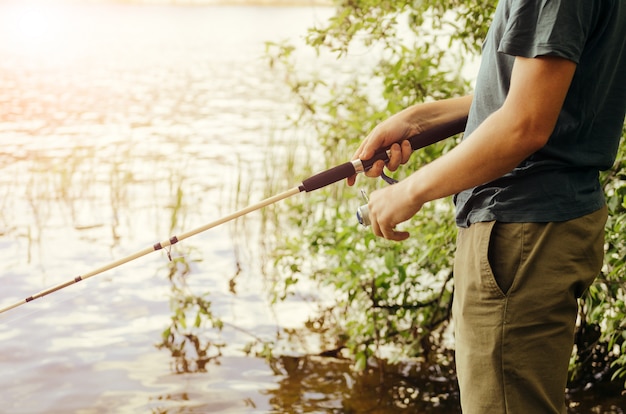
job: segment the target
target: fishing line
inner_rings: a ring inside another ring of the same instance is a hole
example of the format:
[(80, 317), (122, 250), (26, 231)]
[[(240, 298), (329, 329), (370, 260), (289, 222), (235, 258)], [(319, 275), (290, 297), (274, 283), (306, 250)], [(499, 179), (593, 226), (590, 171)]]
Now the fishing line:
[[(310, 192), (348, 178), (359, 173), (367, 171), (372, 168), (375, 162), (381, 160), (387, 163), (389, 159), (389, 147), (377, 151), (374, 156), (367, 160), (356, 159), (318, 173), (302, 181), (302, 183), (290, 189), (251, 205), (197, 228), (154, 244), (120, 259), (104, 265), (87, 273), (75, 277), (67, 281), (34, 294), (24, 299), (7, 306), (0, 308), (0, 314), (37, 299), (48, 295), (107, 271), (137, 259), (155, 251), (164, 250), (171, 261), (170, 247), (175, 244), (188, 238), (285, 199), (293, 196), (302, 192)], [(430, 129), (408, 139), (413, 150), (419, 149), (461, 132), (465, 125), (465, 120), (441, 125)]]

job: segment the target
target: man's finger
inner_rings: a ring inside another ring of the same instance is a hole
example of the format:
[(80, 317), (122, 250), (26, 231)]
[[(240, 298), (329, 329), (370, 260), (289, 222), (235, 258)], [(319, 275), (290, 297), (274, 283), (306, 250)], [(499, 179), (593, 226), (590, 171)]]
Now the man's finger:
[(409, 140), (406, 140), (401, 143), (402, 160), (401, 163), (406, 164), (409, 160), (412, 154), (413, 150), (411, 144)]
[(398, 241), (402, 241), (408, 239), (410, 235), (410, 233), (406, 231), (398, 231), (392, 230), (391, 236), (387, 237), (389, 240)]
[(357, 175), (356, 174), (347, 178), (346, 181), (348, 186), (353, 186), (355, 184)]
[(366, 176), (371, 177), (377, 177), (381, 175), (385, 166), (385, 162), (381, 160), (377, 160), (372, 166), (369, 170), (364, 173)]
[(394, 171), (398, 168), (401, 163), (402, 159), (402, 153), (401, 146), (396, 143), (391, 146), (389, 153), (389, 160), (387, 163), (387, 167), (390, 171)]

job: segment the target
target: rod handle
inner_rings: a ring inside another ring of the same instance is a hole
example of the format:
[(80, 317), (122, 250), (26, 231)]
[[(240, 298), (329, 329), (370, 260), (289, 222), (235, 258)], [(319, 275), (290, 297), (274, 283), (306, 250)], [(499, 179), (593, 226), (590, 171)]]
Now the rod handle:
[[(370, 159), (364, 160), (354, 160), (329, 169), (305, 179), (299, 187), (300, 191), (310, 192), (347, 178), (357, 173), (370, 170), (376, 161), (383, 160), (386, 164), (389, 160), (389, 156), (388, 152), (390, 147), (378, 149)], [(466, 119), (455, 120), (455, 121), (435, 126), (413, 136), (408, 139), (414, 151), (432, 144), (463, 131), (465, 127)]]
[(310, 192), (347, 178), (357, 173), (357, 167), (355, 166), (355, 162), (348, 162), (321, 172), (310, 177), (304, 180), (300, 186), (300, 191)]
[[(462, 118), (454, 121), (432, 127), (418, 134), (412, 136), (408, 138), (413, 151), (425, 147), (462, 132), (465, 128), (466, 122), (466, 118)], [(370, 159), (362, 161), (364, 171), (371, 169), (374, 163), (379, 160), (383, 160), (386, 164), (389, 160), (389, 156), (388, 151), (390, 150), (391, 146), (377, 150), (375, 153)]]

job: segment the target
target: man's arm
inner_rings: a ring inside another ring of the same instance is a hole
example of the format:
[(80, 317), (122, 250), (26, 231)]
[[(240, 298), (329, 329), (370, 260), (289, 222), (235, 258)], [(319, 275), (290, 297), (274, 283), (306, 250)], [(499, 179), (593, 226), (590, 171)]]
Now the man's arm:
[[(395, 171), (399, 165), (407, 162), (412, 152), (411, 146), (407, 139), (438, 126), (447, 125), (457, 129), (452, 135), (465, 131), (464, 130), (472, 100), (472, 95), (459, 98), (454, 98), (432, 102), (417, 104), (407, 108), (390, 117), (376, 126), (363, 141), (355, 153), (353, 159), (358, 158), (364, 160), (370, 159), (378, 149), (391, 146), (390, 159), (386, 164), (382, 161), (377, 161), (365, 175), (372, 177), (380, 176), (385, 166), (391, 171)], [(348, 178), (348, 184), (353, 185), (357, 176)], [(444, 139), (448, 137), (440, 137)]]
[(486, 119), (474, 132), (455, 148), (435, 161), (423, 167), (401, 182), (372, 193), (370, 197), (369, 212), (374, 234), (393, 240), (405, 240), (410, 234), (396, 231), (394, 226), (411, 218), (426, 202), (448, 196), (495, 179), (510, 171), (525, 159), (546, 144), (555, 126), (577, 65), (566, 59), (546, 56), (537, 58), (516, 58), (512, 73), (509, 93), (502, 107)]

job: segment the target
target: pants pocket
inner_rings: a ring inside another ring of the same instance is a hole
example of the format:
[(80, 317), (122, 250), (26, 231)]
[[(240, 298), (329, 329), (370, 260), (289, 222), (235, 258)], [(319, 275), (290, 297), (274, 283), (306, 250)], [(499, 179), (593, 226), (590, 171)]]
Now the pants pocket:
[(504, 295), (507, 295), (514, 282), (522, 261), (523, 237), (523, 223), (507, 223), (495, 222), (492, 228), (490, 236), (487, 257), (488, 263), (495, 282)]

